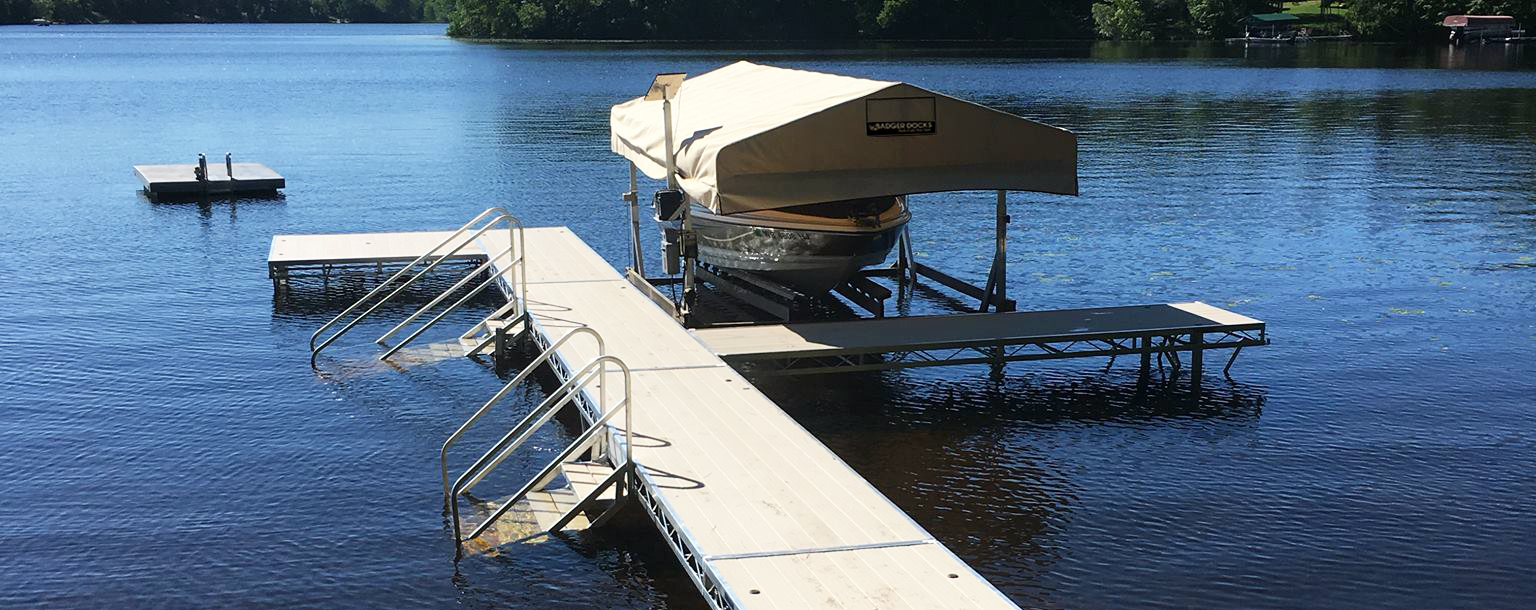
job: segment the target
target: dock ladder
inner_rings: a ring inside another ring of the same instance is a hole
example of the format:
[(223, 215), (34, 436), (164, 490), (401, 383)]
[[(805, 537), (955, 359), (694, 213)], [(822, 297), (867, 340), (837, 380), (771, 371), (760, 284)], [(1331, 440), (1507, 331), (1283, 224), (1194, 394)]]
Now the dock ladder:
[[(444, 443), (439, 456), (446, 511), (451, 522), (458, 557), (463, 557), (463, 544), (481, 536), (520, 501), (527, 500), (542, 531), (557, 532), (571, 525), (599, 526), (613, 516), (627, 498), (633, 472), (630, 370), (619, 358), (606, 354), (603, 338), (591, 327), (577, 327), (553, 342), (469, 417)], [(584, 389), (596, 382), (597, 398), (588, 427), (465, 537), (459, 507), (459, 497), (468, 493), (566, 406), (574, 401), (585, 400)], [(578, 335), (589, 335), (597, 345), (597, 356), (567, 376), (565, 381), (450, 484), (447, 460), (449, 449), (511, 391), (527, 380), (539, 366), (552, 360), (558, 349)], [(608, 402), (608, 372), (618, 372), (622, 381), (622, 399), (610, 406)], [(622, 441), (610, 423), (621, 411), (623, 415)], [(575, 522), (591, 512), (597, 515), (581, 525)], [(564, 477), (565, 485), (552, 485), (558, 477)], [(617, 452), (615, 442), (623, 442)]]
[[(523, 225), (503, 207), (493, 207), (485, 210), (429, 250), (412, 261), (314, 332), (310, 338), (311, 366), (316, 366), (319, 353), (331, 345), (391, 300), (446, 261), (456, 256), (502, 223), (509, 232), (509, 245), (498, 253), (488, 256), (482, 264), (374, 341), (388, 348), (378, 359), (384, 360), (401, 350), (451, 313), (490, 287), (502, 281), (510, 273), (512, 278), (505, 283), (513, 294), (506, 303), (458, 339), (468, 355), (476, 355), (491, 345), (509, 329), (520, 324), (526, 329), (526, 276)], [(451, 305), (420, 325), (397, 344), (390, 346), (386, 341), (410, 326), (479, 276), (489, 273), (487, 277)], [(321, 340), (322, 335), (345, 320), (349, 320), (340, 329)], [(498, 263), (510, 257), (510, 261), (498, 267)], [(491, 335), (482, 339), (482, 332)]]

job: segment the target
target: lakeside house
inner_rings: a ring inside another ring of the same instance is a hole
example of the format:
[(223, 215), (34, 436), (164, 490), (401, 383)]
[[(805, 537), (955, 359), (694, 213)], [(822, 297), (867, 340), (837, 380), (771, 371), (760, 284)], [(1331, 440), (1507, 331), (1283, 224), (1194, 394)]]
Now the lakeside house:
[(1502, 15), (1452, 15), (1444, 18), (1441, 25), (1451, 30), (1449, 38), (1452, 43), (1458, 43), (1467, 40), (1485, 41), (1519, 37), (1522, 33), (1513, 17)]

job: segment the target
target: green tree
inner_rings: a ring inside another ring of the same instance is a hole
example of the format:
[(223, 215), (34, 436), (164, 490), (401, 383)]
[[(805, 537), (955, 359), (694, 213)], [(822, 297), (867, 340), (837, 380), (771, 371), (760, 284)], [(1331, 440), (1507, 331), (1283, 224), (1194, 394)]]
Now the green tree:
[(1190, 26), (1194, 34), (1203, 38), (1221, 38), (1241, 33), (1243, 19), (1252, 14), (1270, 12), (1277, 10), (1268, 0), (1187, 0)]
[(1120, 40), (1144, 40), (1153, 38), (1147, 22), (1146, 11), (1138, 0), (1109, 0), (1093, 4), (1091, 11), (1096, 32), (1102, 37)]
[(26, 23), (37, 17), (32, 0), (0, 0), (0, 24), (13, 24)]
[(1353, 28), (1365, 38), (1377, 39), (1407, 40), (1428, 38), (1438, 31), (1438, 23), (1447, 14), (1458, 12), (1449, 3), (1438, 0), (1352, 0), (1349, 20)]

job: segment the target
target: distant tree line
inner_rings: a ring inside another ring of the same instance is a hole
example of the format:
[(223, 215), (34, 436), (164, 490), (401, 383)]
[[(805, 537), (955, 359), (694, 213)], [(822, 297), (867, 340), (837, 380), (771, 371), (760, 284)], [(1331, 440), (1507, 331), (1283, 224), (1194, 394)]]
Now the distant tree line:
[(1093, 0), (459, 0), (450, 17), (449, 35), (477, 38), (523, 38), (786, 40), (924, 39), (998, 39), (1085, 38), (1094, 35), (1089, 11)]
[(452, 8), (451, 0), (0, 0), (0, 23), (26, 23), (38, 18), (63, 23), (165, 23), (202, 22), (324, 22), (328, 21), (387, 22), (445, 21)]
[[(781, 39), (785, 40), (916, 39), (969, 39), (992, 40), (1102, 37), (1112, 39), (1151, 40), (1218, 38), (1241, 34), (1247, 15), (1282, 11), (1280, 0), (457, 0), (449, 18), (451, 36), (502, 39)], [(1349, 31), (1371, 40), (1408, 40), (1443, 35), (1437, 24), (1446, 14), (1509, 14), (1525, 22), (1536, 22), (1536, 0), (1320, 0), (1326, 14), (1306, 16), (1303, 24), (1315, 30)]]
[[(449, 35), (470, 38), (511, 39), (831, 40), (886, 39), (944, 39), (1011, 40), (1094, 37), (1131, 40), (1157, 40), (1219, 38), (1242, 33), (1242, 20), (1250, 14), (1281, 11), (1279, 0), (0, 0), (0, 23), (24, 23), (38, 17), (58, 22), (305, 22), (328, 21), (377, 22), (449, 21)], [(1408, 40), (1444, 37), (1438, 21), (1447, 14), (1507, 14), (1536, 27), (1536, 0), (1320, 0), (1328, 15), (1307, 17), (1306, 25), (1319, 29), (1346, 30), (1374, 40)]]
[[(1244, 18), (1251, 14), (1281, 11), (1280, 3), (1267, 0), (1096, 0), (1091, 9), (1095, 31), (1102, 38), (1138, 40), (1196, 38), (1216, 38), (1241, 34)], [(1346, 30), (1368, 40), (1408, 41), (1445, 38), (1446, 31), (1438, 25), (1445, 16), (1454, 14), (1509, 15), (1524, 23), (1536, 25), (1536, 0), (1320, 0), (1324, 9), (1333, 8), (1334, 14), (1322, 16), (1308, 15), (1302, 25)]]

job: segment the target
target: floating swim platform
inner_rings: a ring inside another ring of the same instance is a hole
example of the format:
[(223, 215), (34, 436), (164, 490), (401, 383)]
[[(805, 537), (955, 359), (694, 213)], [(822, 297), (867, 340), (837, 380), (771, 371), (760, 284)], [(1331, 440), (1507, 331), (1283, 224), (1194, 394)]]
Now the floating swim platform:
[(206, 175), (199, 176), (199, 164), (134, 165), (132, 170), (140, 180), (144, 191), (152, 200), (180, 197), (193, 197), (206, 195), (245, 194), (271, 194), (286, 187), (285, 178), (272, 169), (260, 163), (231, 163), (206, 165)]

